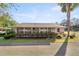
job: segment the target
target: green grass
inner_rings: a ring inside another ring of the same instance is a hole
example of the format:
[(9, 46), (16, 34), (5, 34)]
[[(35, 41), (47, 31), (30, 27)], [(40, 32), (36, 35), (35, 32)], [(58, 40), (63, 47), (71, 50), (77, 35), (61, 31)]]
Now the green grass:
[[(55, 43), (63, 43), (65, 40), (66, 39), (56, 39)], [(79, 42), (79, 39), (73, 38), (75, 39), (68, 39), (68, 42)]]
[[(75, 33), (76, 37), (72, 39), (68, 39), (68, 42), (79, 42), (79, 32), (70, 32), (70, 34), (71, 34)], [(61, 38), (63, 39), (57, 39), (56, 38), (55, 43), (61, 43), (65, 41), (65, 38)], [(66, 31), (65, 33), (67, 33)]]
[(69, 39), (68, 42), (79, 42), (79, 32), (72, 32), (70, 33), (75, 33), (76, 37), (72, 39)]
[(49, 40), (45, 39), (20, 39), (12, 40), (14, 39), (10, 39), (6, 40), (0, 40), (0, 43), (13, 43), (11, 42), (18, 43), (25, 43), (38, 42), (49, 42)]

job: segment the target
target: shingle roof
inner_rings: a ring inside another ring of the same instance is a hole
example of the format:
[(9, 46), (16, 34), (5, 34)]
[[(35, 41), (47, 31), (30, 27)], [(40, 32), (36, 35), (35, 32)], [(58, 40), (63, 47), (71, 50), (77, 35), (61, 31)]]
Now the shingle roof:
[(21, 23), (19, 24), (15, 24), (17, 25), (13, 27), (65, 27), (63, 26), (51, 23)]

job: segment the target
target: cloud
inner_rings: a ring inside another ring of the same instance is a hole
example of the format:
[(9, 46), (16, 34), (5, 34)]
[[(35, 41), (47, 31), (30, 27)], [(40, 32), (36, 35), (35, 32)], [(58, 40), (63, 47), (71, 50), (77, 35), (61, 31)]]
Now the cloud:
[[(52, 13), (55, 12), (50, 10), (44, 11), (40, 10), (42, 11), (35, 11), (31, 13), (15, 13), (14, 16), (14, 18), (15, 16), (19, 23), (20, 22), (35, 22), (40, 23), (38, 22), (43, 23), (50, 23), (55, 21), (57, 17), (57, 19), (60, 17), (56, 16), (57, 14)], [(51, 8), (50, 7), (50, 9), (51, 9)], [(55, 10), (55, 9), (54, 8), (54, 10)]]
[(20, 14), (19, 12), (19, 14), (15, 14), (15, 16), (23, 17), (34, 18), (35, 16), (35, 14), (28, 14), (24, 13)]
[(55, 6), (50, 9), (53, 11), (61, 11), (61, 7), (59, 6)]
[(29, 19), (33, 19), (32, 20), (36, 18), (37, 14), (37, 10), (35, 9), (32, 10), (32, 11), (28, 13), (26, 12), (21, 12), (17, 13), (19, 12), (13, 13), (13, 15), (14, 17), (19, 18), (20, 18), (20, 21), (23, 17), (24, 20), (25, 18), (29, 20)]
[[(20, 12), (12, 13), (15, 15), (13, 15), (17, 21), (18, 22), (35, 22), (40, 23), (38, 22), (43, 23), (50, 23), (55, 22), (59, 20), (59, 18), (63, 16), (59, 14), (61, 14), (60, 7), (58, 6), (54, 6), (46, 9), (42, 8), (40, 8), (40, 11), (38, 8), (34, 8), (30, 11), (26, 12), (28, 11), (22, 12), (24, 11)], [(39, 5), (39, 7), (40, 7), (40, 6)], [(60, 16), (60, 17), (59, 17), (59, 16)]]
[(78, 18), (79, 18), (79, 16), (77, 15), (73, 15), (72, 17), (75, 18), (73, 17)]

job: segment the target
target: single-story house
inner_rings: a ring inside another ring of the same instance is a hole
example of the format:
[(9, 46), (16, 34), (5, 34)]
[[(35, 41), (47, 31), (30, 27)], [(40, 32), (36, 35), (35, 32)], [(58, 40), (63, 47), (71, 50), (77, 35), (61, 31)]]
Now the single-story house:
[(40, 32), (45, 33), (49, 33), (49, 32), (53, 33), (51, 32), (59, 33), (63, 33), (64, 31), (64, 26), (59, 25), (51, 23), (19, 23), (21, 24), (16, 24), (16, 25), (12, 27), (12, 30), (17, 33), (16, 37), (25, 37), (23, 38), (28, 37), (41, 37), (46, 35), (38, 35), (36, 34), (35, 36), (35, 33), (42, 33)]

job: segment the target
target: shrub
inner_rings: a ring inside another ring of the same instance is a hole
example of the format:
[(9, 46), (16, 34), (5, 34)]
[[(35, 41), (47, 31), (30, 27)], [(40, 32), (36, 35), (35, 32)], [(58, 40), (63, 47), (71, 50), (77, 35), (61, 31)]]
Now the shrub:
[(71, 40), (72, 39), (75, 38), (75, 34), (73, 34), (69, 36)]
[(1, 32), (0, 33), (0, 37), (4, 37), (5, 33)]
[(15, 37), (16, 35), (16, 33), (12, 31), (6, 31), (6, 33), (4, 37), (5, 39), (9, 39)]
[(63, 37), (62, 34), (58, 34), (56, 38), (59, 39), (61, 39)]
[(48, 34), (49, 38), (51, 38), (56, 39), (57, 35), (58, 34), (53, 32)]

